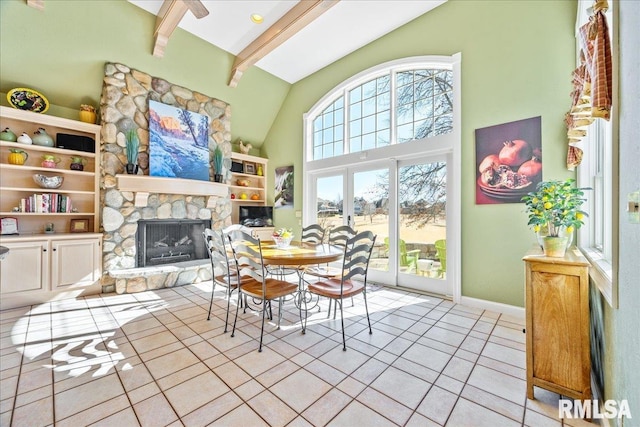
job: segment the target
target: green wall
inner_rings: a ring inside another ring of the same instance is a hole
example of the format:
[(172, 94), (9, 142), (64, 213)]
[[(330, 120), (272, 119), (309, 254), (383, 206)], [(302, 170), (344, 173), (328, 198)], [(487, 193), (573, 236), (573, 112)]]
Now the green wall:
[[(45, 10), (41, 11), (27, 6), (25, 0), (1, 0), (0, 5), (0, 92), (5, 93), (15, 87), (27, 87), (40, 91), (52, 104), (72, 109), (74, 120), (81, 103), (99, 104), (105, 62), (117, 62), (204, 94), (228, 102), (232, 107), (232, 141), (239, 137), (260, 147), (290, 87), (288, 83), (253, 66), (244, 74), (237, 88), (227, 87), (233, 56), (178, 28), (171, 36), (163, 58), (152, 57), (154, 16), (124, 0), (81, 1), (73, 0), (45, 1)], [(64, 114), (66, 110), (58, 109), (50, 114)]]
[[(462, 295), (519, 306), (524, 304), (524, 270), (521, 258), (534, 242), (534, 235), (526, 226), (526, 217), (522, 204), (475, 205), (475, 129), (536, 116), (542, 116), (543, 174), (545, 179), (560, 179), (570, 176), (564, 166), (566, 151), (564, 115), (570, 105), (571, 75), (575, 62), (575, 42), (573, 31), (576, 15), (576, 1), (544, 2), (544, 7), (537, 1), (450, 1), (380, 39), (293, 85), (263, 146), (263, 152), (270, 160), (270, 169), (294, 163), (295, 169), (295, 210), (302, 209), (302, 159), (303, 129), (302, 116), (325, 94), (337, 85), (355, 74), (380, 63), (409, 56), (462, 54)], [(275, 222), (282, 226), (299, 227), (293, 211), (277, 210)]]

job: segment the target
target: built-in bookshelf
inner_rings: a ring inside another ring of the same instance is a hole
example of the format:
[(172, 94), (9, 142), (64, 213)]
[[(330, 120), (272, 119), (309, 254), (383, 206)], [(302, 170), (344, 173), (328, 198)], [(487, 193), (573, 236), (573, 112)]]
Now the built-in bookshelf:
[[(61, 233), (71, 231), (71, 218), (84, 219), (89, 221), (88, 231), (99, 232), (99, 188), (100, 166), (99, 158), (100, 136), (100, 126), (82, 122), (0, 106), (0, 129), (10, 128), (17, 136), (25, 133), (32, 136), (39, 127), (45, 128), (48, 134), (56, 140), (58, 134), (70, 134), (93, 139), (95, 142), (94, 151), (83, 151), (0, 140), (0, 217), (10, 217), (17, 219), (19, 236), (44, 234), (46, 224), (53, 224), (56, 231)], [(58, 189), (42, 189), (33, 179), (34, 174), (62, 177), (63, 183)], [(9, 159), (14, 152), (23, 152), (24, 164), (12, 164)], [(55, 168), (43, 167), (43, 156), (54, 158), (58, 161)], [(72, 158), (82, 157), (83, 170), (71, 169)]]

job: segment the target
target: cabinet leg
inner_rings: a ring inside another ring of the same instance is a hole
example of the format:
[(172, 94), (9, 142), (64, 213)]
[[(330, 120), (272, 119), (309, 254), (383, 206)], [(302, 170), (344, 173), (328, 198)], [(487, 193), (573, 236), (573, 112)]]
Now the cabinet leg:
[(529, 384), (527, 384), (527, 398), (532, 400), (535, 399), (534, 392), (534, 386)]

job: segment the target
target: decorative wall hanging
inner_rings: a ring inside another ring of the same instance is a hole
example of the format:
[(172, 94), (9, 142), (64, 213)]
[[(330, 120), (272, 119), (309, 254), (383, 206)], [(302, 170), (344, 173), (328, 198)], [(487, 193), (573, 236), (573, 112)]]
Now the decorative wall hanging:
[(150, 157), (149, 164), (151, 176), (172, 177), (209, 181), (208, 117), (200, 114), (150, 100), (149, 105), (149, 143)]
[(524, 195), (533, 190), (542, 179), (541, 120), (541, 116), (478, 129), (475, 130), (476, 140), (476, 204), (519, 203)]
[(587, 131), (592, 122), (598, 118), (610, 121), (613, 94), (612, 51), (606, 14), (608, 7), (608, 0), (596, 0), (593, 7), (593, 14), (589, 17), (589, 21), (580, 27), (577, 36), (580, 44), (579, 65), (574, 71), (572, 78), (573, 90), (571, 94), (572, 104), (570, 110), (565, 115), (565, 123), (567, 127), (568, 148), (566, 161), (567, 169), (573, 170), (582, 162), (583, 152), (581, 145), (582, 141), (587, 135)]
[(294, 204), (294, 166), (279, 167), (275, 169), (275, 187), (274, 208), (287, 208), (292, 209)]

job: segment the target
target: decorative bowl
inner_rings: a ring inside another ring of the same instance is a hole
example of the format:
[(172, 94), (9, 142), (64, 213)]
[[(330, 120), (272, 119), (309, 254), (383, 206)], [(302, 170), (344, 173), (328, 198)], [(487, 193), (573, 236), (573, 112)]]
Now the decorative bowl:
[(286, 249), (290, 247), (290, 244), (294, 236), (284, 237), (278, 237), (274, 236), (273, 238), (278, 249)]
[(49, 107), (49, 103), (46, 97), (33, 89), (25, 88), (13, 88), (7, 94), (7, 99), (12, 107), (17, 109), (26, 110), (38, 113), (45, 113)]
[(62, 185), (64, 178), (63, 176), (53, 176), (49, 177), (41, 174), (34, 174), (33, 177), (34, 181), (42, 188), (49, 189), (54, 189), (58, 188)]

